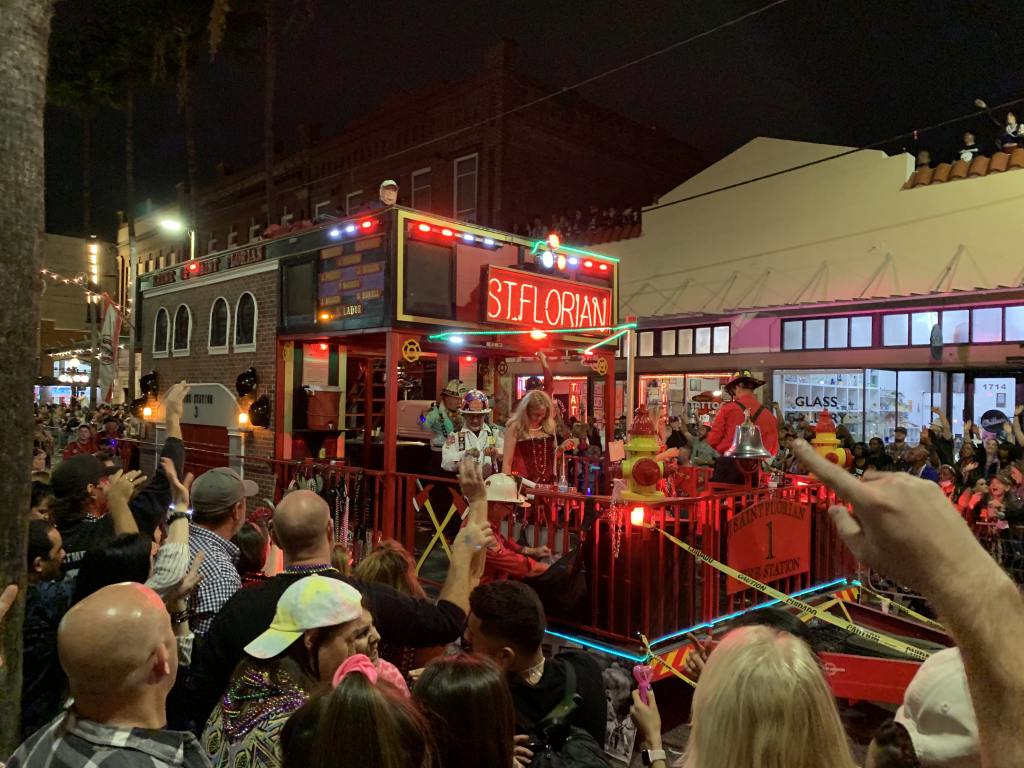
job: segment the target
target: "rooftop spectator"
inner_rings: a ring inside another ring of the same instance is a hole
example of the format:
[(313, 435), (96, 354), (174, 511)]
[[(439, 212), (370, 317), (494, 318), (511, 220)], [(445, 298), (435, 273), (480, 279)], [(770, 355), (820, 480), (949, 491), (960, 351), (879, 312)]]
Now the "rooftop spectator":
[(918, 151), (916, 158), (915, 169), (918, 169), (931, 167), (932, 163), (932, 160), (929, 149), (922, 149)]
[(244, 648), (270, 626), (279, 599), (291, 584), (313, 573), (348, 582), (362, 593), (379, 631), (390, 643), (419, 647), (436, 646), (455, 640), (464, 626), (472, 580), (473, 557), (490, 542), (489, 531), (482, 531), (480, 525), (464, 527), (452, 545), (453, 559), (436, 604), (406, 596), (385, 585), (363, 583), (344, 576), (330, 564), (334, 544), (333, 523), (327, 503), (312, 491), (299, 490), (287, 494), (274, 511), (272, 538), (283, 551), (285, 571), (262, 583), (238, 592), (228, 601), (213, 622), (193, 666), (194, 683), (185, 705), (184, 720), (204, 723), (217, 700), (223, 693), (233, 669), (244, 656)]
[[(494, 768), (512, 768), (515, 730), (515, 711), (505, 676), (494, 662), (482, 656), (462, 654), (437, 658), (424, 669), (413, 690), (413, 698), (427, 718), (436, 739), (441, 765), (445, 768), (474, 768), (478, 766), (490, 766)], [(526, 759), (533, 756), (519, 752)]]
[(162, 601), (153, 591), (139, 584), (119, 584), (105, 587), (71, 608), (62, 620), (58, 632), (59, 659), (68, 679), (73, 705), (23, 743), (8, 762), (8, 768), (31, 768), (103, 766), (183, 766), (187, 768), (204, 768), (209, 765), (193, 734), (166, 730), (165, 700), (177, 673), (178, 662), (170, 618)]
[(506, 674), (517, 714), (517, 733), (538, 736), (530, 731), (560, 702), (575, 693), (581, 696), (580, 704), (568, 715), (567, 722), (589, 735), (600, 754), (605, 740), (606, 706), (601, 671), (591, 656), (584, 652), (568, 650), (550, 659), (545, 658), (541, 646), (546, 626), (543, 607), (537, 595), (529, 586), (517, 581), (497, 581), (476, 587), (470, 598), (471, 609), (467, 623), (466, 640), (472, 651), (491, 657)]
[(980, 154), (980, 148), (976, 143), (976, 138), (973, 131), (967, 130), (962, 135), (962, 142), (957, 154), (958, 159), (969, 164)]
[(1016, 114), (1012, 111), (1008, 111), (1000, 134), (997, 140), (997, 144), (1002, 152), (1012, 153), (1021, 143), (1024, 138), (1024, 131), (1018, 122)]

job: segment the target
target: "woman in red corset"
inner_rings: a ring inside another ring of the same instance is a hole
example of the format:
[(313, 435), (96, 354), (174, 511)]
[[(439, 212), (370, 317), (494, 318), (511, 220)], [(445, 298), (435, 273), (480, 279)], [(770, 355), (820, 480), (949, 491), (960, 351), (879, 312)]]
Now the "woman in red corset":
[(575, 447), (575, 440), (567, 439), (559, 446), (557, 442), (557, 431), (554, 407), (551, 398), (543, 390), (532, 390), (526, 394), (517, 406), (511, 418), (507, 423), (504, 444), (503, 473), (515, 474), (536, 484), (553, 484), (558, 474), (558, 463), (563, 452)]

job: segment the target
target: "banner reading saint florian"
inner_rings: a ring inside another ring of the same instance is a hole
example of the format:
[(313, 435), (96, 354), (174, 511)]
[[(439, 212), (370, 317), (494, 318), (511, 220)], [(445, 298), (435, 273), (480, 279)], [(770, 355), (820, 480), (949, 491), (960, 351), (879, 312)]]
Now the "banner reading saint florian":
[(120, 335), (122, 323), (122, 316), (117, 306), (105, 292), (102, 297), (103, 301), (103, 316), (96, 363), (99, 365), (98, 378), (103, 401), (109, 402), (113, 394), (113, 388), (117, 375), (117, 361)]

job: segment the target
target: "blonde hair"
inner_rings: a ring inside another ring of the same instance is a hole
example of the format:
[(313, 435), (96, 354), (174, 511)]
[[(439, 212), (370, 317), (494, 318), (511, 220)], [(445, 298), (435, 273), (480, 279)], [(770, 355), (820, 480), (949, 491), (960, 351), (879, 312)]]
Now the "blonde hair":
[(542, 390), (531, 390), (520, 400), (506, 426), (519, 438), (524, 438), (529, 435), (530, 428), (529, 424), (528, 411), (531, 406), (547, 408), (547, 415), (541, 424), (541, 429), (546, 433), (553, 436), (556, 432), (555, 407), (550, 396)]
[(731, 631), (712, 654), (702, 674), (694, 696), (691, 734), (682, 766), (689, 768), (856, 768), (834, 699), (813, 654), (805, 642), (790, 634), (761, 626), (750, 626)]

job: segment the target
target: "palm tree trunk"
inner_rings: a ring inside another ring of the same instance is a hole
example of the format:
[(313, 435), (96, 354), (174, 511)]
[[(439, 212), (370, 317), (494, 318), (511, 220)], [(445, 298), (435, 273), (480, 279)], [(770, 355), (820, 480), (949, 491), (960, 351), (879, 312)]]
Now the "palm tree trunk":
[(92, 233), (92, 227), (91, 208), (92, 204), (91, 173), (91, 141), (92, 137), (91, 128), (92, 116), (91, 112), (83, 112), (81, 115), (82, 123), (82, 192), (83, 214), (83, 237), (89, 237)]
[[(20, 592), (25, 589), (25, 543), (30, 496), (30, 464), (33, 430), (32, 385), (38, 372), (25, 362), (34, 360), (40, 284), (40, 249), (44, 228), (44, 113), (52, 0), (5, 0), (0, 18), (0, 147), (0, 200), (0, 259), (5, 281), (4, 301), (0, 305), (0, 387), (4, 395), (0, 400), (0, 463), (5, 470), (0, 477), (0, 579), (0, 585), (18, 583)], [(21, 595), (7, 617), (0, 639), (6, 662), (0, 669), (0, 755), (9, 755), (19, 742), (20, 701), (22, 670), (22, 625), (24, 601)]]
[(267, 227), (276, 222), (275, 188), (274, 181), (275, 135), (274, 127), (276, 79), (278, 60), (279, 35), (275, 6), (276, 0), (264, 0), (265, 46), (264, 158), (266, 183), (265, 191), (267, 211)]

